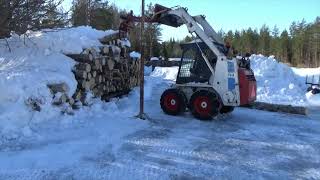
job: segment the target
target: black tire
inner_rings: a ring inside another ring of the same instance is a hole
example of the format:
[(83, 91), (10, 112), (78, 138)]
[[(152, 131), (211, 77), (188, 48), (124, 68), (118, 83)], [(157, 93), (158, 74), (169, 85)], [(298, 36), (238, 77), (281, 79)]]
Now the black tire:
[(162, 109), (166, 114), (173, 115), (178, 115), (185, 111), (186, 109), (186, 103), (185, 96), (182, 92), (177, 89), (166, 89), (161, 96), (160, 103), (160, 105)]
[(220, 112), (221, 114), (230, 113), (234, 110), (234, 107), (232, 106), (222, 106), (222, 109), (221, 107)]
[(195, 92), (191, 97), (189, 102), (189, 106), (192, 114), (198, 119), (203, 120), (210, 120), (215, 116), (219, 114), (221, 107), (221, 102), (219, 98), (219, 96), (212, 92), (204, 90), (202, 90)]
[(316, 88), (312, 89), (311, 93), (314, 94), (319, 94), (320, 93), (320, 89)]

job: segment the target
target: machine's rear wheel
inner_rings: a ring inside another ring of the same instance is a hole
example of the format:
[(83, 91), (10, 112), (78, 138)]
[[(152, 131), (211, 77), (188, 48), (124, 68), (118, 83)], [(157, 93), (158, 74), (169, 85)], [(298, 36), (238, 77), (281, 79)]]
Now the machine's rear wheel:
[(166, 114), (173, 115), (177, 115), (185, 111), (186, 107), (185, 97), (184, 97), (183, 93), (176, 89), (167, 89), (166, 92), (165, 90), (161, 96), (160, 103), (162, 109)]
[(222, 106), (222, 107), (220, 111), (221, 114), (229, 113), (233, 111), (234, 109), (234, 107), (232, 106)]
[(209, 91), (202, 90), (195, 92), (191, 97), (189, 106), (192, 113), (196, 118), (203, 120), (208, 120), (212, 119), (212, 117), (216, 116), (219, 112), (221, 108), (221, 104), (218, 96), (214, 93)]

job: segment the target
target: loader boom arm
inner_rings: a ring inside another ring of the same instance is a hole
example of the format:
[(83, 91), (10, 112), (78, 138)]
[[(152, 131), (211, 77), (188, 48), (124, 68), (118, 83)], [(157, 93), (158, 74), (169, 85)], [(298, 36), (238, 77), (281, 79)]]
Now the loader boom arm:
[[(225, 52), (220, 51), (215, 44), (218, 44), (224, 46), (224, 43), (220, 36), (218, 35), (206, 20), (204, 15), (200, 15), (196, 16), (192, 16), (188, 13), (186, 8), (180, 7), (174, 9), (168, 8), (157, 4), (155, 5), (154, 14), (150, 17), (145, 17), (145, 22), (150, 23), (155, 23), (167, 25), (173, 27), (178, 27), (186, 24), (188, 30), (190, 34), (196, 34), (198, 38), (202, 40), (217, 57), (217, 62), (222, 61), (227, 59)], [(125, 27), (128, 27), (130, 22), (141, 22), (141, 17), (134, 16), (132, 10), (127, 16), (123, 16), (124, 21), (121, 24), (119, 30), (127, 31)], [(201, 55), (206, 63), (211, 72), (214, 78), (215, 72), (215, 66), (213, 68), (208, 59), (202, 51), (198, 45), (199, 50), (201, 51)]]
[[(186, 25), (188, 30), (191, 34), (195, 33), (210, 49), (217, 57), (217, 61), (221, 61), (226, 60), (226, 58), (225, 54), (218, 49), (215, 45), (214, 42), (220, 44), (224, 44), (222, 40), (206, 20), (204, 16), (200, 15), (198, 16), (194, 16), (194, 17), (189, 14), (185, 8), (180, 7), (176, 9), (172, 9), (162, 12), (159, 16), (158, 14), (157, 19), (153, 19), (154, 22), (159, 22), (157, 23), (163, 24), (174, 27), (176, 27), (180, 26), (184, 24)], [(215, 73), (215, 69), (210, 63), (208, 59), (199, 47), (202, 56), (210, 70), (213, 76)], [(172, 21), (167, 21), (170, 19), (175, 19)]]

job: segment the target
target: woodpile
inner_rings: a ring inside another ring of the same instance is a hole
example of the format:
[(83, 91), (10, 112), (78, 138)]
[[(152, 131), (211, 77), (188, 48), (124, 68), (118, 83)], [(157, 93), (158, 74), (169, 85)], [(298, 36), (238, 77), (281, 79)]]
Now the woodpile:
[(140, 61), (130, 58), (128, 48), (124, 45), (122, 40), (118, 39), (119, 35), (115, 33), (100, 39), (103, 46), (85, 49), (81, 54), (66, 54), (77, 62), (77, 63), (73, 70), (73, 71), (78, 82), (78, 87), (76, 92), (73, 97), (76, 101), (80, 101), (85, 104), (84, 100), (87, 92), (92, 92), (95, 97), (101, 97), (102, 100), (108, 100), (113, 97), (128, 93), (132, 88), (138, 85), (140, 66)]
[(50, 90), (50, 91), (53, 96), (52, 104), (56, 106), (62, 107), (61, 108), (62, 113), (73, 114), (73, 107), (75, 107), (76, 106), (75, 101), (73, 98), (74, 97), (69, 97), (67, 93), (69, 90), (69, 88), (67, 84), (63, 83), (58, 83), (54, 84), (48, 84), (47, 86)]
[(111, 98), (117, 97), (128, 93), (133, 87), (138, 86), (139, 82), (140, 61), (129, 57), (129, 48), (119, 39), (117, 34), (113, 34), (100, 39), (103, 46), (84, 49), (82, 53), (78, 54), (67, 54), (65, 55), (73, 59), (77, 62), (72, 71), (78, 83), (76, 91), (72, 97), (68, 97), (66, 93), (68, 90), (67, 84), (50, 84), (48, 86), (54, 96), (53, 104), (59, 106), (67, 103), (74, 109), (78, 108), (82, 105), (88, 105), (87, 96), (90, 93), (96, 97), (101, 99), (107, 101)]

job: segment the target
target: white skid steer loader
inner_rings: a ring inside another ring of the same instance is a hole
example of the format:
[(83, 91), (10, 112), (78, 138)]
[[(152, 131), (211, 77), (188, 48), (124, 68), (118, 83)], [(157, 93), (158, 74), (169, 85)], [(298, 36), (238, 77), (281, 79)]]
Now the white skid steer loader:
[[(192, 16), (188, 13), (186, 8), (179, 7), (173, 8), (169, 8), (156, 4), (153, 16), (145, 18), (145, 22), (152, 23), (158, 23), (174, 27), (178, 27), (183, 25), (187, 26), (189, 32), (195, 38), (192, 42), (181, 44), (183, 52), (176, 81), (170, 88), (164, 91), (161, 97), (160, 102), (161, 107), (165, 113), (172, 115), (177, 115), (182, 113), (189, 109), (196, 118), (201, 119), (210, 119), (220, 113), (227, 113), (233, 111), (234, 107), (243, 105), (247, 105), (256, 100), (256, 81), (253, 72), (250, 68), (250, 63), (248, 59), (242, 58), (238, 59), (228, 56), (229, 47), (225, 46), (223, 41), (202, 15), (196, 16)], [(124, 19), (119, 28), (120, 32), (126, 32), (130, 22), (141, 22), (141, 17), (134, 16), (132, 11), (128, 15), (121, 18)]]
[(188, 108), (196, 118), (203, 119), (210, 119), (220, 113), (227, 113), (232, 111), (234, 107), (249, 104), (256, 100), (256, 81), (253, 72), (250, 68), (250, 63), (248, 59), (241, 58), (237, 59), (233, 57), (227, 57), (228, 51), (223, 41), (209, 24), (206, 20), (204, 16), (190, 16), (186, 8), (179, 7), (174, 9), (164, 7), (160, 5), (155, 5), (155, 13), (152, 18), (152, 21), (174, 27), (178, 27), (182, 25), (186, 25), (189, 31), (195, 38), (192, 42), (181, 44), (183, 52), (175, 85), (164, 91), (161, 97), (160, 102), (161, 107), (165, 113), (172, 115), (177, 115), (184, 112)]

